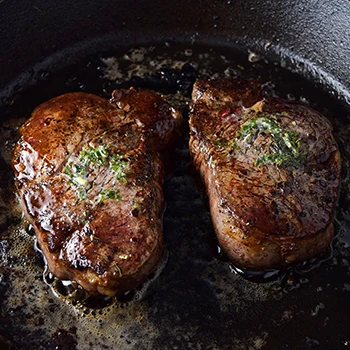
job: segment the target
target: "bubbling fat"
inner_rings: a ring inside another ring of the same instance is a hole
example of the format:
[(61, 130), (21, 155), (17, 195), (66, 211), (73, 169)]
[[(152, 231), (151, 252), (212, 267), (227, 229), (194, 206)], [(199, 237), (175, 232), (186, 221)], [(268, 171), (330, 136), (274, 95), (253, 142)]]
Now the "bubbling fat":
[[(124, 308), (129, 307), (134, 301), (141, 300), (149, 287), (159, 276), (165, 267), (168, 259), (168, 251), (164, 250), (160, 261), (155, 269), (147, 279), (133, 290), (126, 291), (121, 295), (112, 297), (101, 295), (91, 295), (75, 282), (70, 280), (61, 280), (57, 278), (50, 272), (46, 263), (43, 274), (43, 280), (50, 288), (53, 294), (75, 308), (77, 312), (81, 312), (85, 314), (96, 314), (97, 308), (101, 313), (109, 312), (113, 309)], [(35, 239), (34, 247), (37, 252), (43, 256), (43, 260), (46, 261)]]

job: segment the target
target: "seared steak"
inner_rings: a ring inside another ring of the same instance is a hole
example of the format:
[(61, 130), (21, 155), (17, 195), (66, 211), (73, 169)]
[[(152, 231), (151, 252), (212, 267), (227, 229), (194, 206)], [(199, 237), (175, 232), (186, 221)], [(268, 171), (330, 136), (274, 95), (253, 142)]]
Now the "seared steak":
[(234, 262), (243, 267), (259, 270), (278, 267), (313, 257), (328, 246), (334, 234), (333, 221), (340, 183), (341, 157), (336, 143), (332, 135), (332, 126), (326, 118), (305, 105), (277, 99), (261, 97), (261, 87), (257, 82), (238, 79), (210, 81), (197, 81), (193, 90), (190, 118), (190, 149), (195, 167), (199, 170), (205, 183), (210, 203), (211, 216), (220, 246)]
[(28, 220), (34, 227), (38, 241), (52, 273), (61, 279), (75, 280), (86, 290), (93, 294), (116, 295), (133, 288), (145, 279), (158, 263), (162, 252), (162, 235), (161, 220), (163, 208), (163, 169), (159, 154), (173, 141), (181, 122), (180, 114), (155, 93), (150, 91), (131, 89), (114, 91), (111, 101), (87, 93), (69, 93), (46, 102), (36, 108), (29, 119), (20, 129), (21, 137), (14, 151), (13, 162), (17, 186)]

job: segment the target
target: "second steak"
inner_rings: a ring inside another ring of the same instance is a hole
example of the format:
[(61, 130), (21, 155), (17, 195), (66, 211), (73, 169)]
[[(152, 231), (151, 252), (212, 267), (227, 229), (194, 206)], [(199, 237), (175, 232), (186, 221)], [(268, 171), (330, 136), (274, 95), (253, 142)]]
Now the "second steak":
[(238, 79), (211, 81), (197, 81), (193, 90), (192, 108), (190, 116), (190, 149), (195, 167), (199, 170), (204, 180), (209, 198), (211, 214), (219, 244), (232, 260), (240, 266), (257, 270), (281, 267), (288, 264), (310, 258), (321, 252), (329, 245), (334, 233), (333, 219), (340, 183), (341, 158), (337, 145), (332, 135), (332, 126), (326, 118), (305, 105), (272, 98), (261, 98), (261, 87), (257, 82)]

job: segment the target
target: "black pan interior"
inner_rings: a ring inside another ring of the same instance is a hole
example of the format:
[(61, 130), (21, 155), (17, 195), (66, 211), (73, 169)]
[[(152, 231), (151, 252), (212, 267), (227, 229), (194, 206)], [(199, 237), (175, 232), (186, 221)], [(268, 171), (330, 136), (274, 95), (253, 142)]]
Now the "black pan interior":
[[(2, 154), (1, 158), (0, 287), (0, 348), (37, 349), (243, 349), (294, 349), (301, 348), (346, 349), (350, 344), (349, 316), (350, 304), (350, 269), (349, 264), (350, 244), (349, 179), (350, 141), (349, 110), (323, 86), (308, 80), (252, 52), (225, 47), (194, 44), (176, 44), (171, 41), (135, 50), (123, 48), (76, 60), (59, 70), (42, 70), (32, 77), (33, 84), (17, 87), (17, 93), (2, 107), (1, 144)], [(169, 176), (164, 186), (167, 209), (164, 216), (164, 237), (167, 251), (164, 257), (164, 266), (143, 286), (116, 300), (82, 300), (78, 294), (69, 295), (70, 287), (57, 281), (46, 272), (43, 279), (44, 263), (31, 231), (23, 221), (13, 193), (12, 173), (9, 164), (9, 156), (18, 132), (18, 125), (29, 116), (34, 107), (50, 98), (69, 91), (87, 91), (106, 97), (116, 88), (134, 86), (153, 89), (163, 94), (182, 110), (187, 120), (189, 98), (193, 82), (198, 76), (217, 77), (226, 75), (257, 79), (264, 84), (265, 94), (304, 102), (326, 115), (334, 124), (334, 133), (343, 155), (343, 181), (336, 218), (336, 236), (328, 250), (315, 259), (282, 271), (270, 271), (265, 274), (255, 274), (249, 271), (238, 271), (218, 249), (203, 185), (191, 166), (188, 148), (188, 125), (184, 123), (182, 137), (169, 157)], [(118, 75), (106, 77), (107, 66), (112, 67), (118, 61)]]

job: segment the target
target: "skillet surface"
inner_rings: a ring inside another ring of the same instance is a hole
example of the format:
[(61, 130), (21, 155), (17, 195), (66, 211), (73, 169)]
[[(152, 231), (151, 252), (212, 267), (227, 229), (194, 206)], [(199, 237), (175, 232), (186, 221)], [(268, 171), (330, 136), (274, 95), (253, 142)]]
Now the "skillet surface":
[[(350, 243), (349, 181), (350, 139), (349, 112), (324, 90), (252, 53), (196, 45), (184, 46), (168, 43), (151, 48), (111, 52), (81, 60), (58, 72), (41, 71), (37, 83), (18, 94), (12, 103), (3, 108), (4, 121), (1, 126), (0, 277), (0, 348), (37, 349), (116, 349), (260, 349), (269, 348), (288, 349), (303, 348), (346, 349), (350, 344), (349, 316), (350, 304), (350, 269), (349, 265)], [(70, 283), (60, 283), (46, 272), (43, 279), (44, 263), (39, 251), (35, 247), (35, 240), (30, 229), (22, 220), (13, 193), (12, 175), (9, 164), (13, 144), (18, 136), (17, 128), (37, 104), (67, 91), (89, 91), (108, 98), (113, 88), (135, 86), (150, 88), (163, 93), (186, 113), (192, 84), (198, 75), (212, 77), (218, 75), (240, 75), (265, 82), (265, 93), (306, 102), (326, 115), (334, 125), (334, 132), (343, 156), (343, 181), (336, 222), (337, 235), (328, 251), (318, 258), (283, 271), (272, 271), (264, 275), (254, 275), (247, 270), (241, 274), (218, 251), (203, 185), (191, 167), (188, 150), (188, 127), (184, 125), (184, 133), (175, 150), (169, 157), (169, 177), (164, 186), (167, 209), (164, 216), (164, 235), (167, 252), (159, 269), (145, 285), (117, 300), (81, 300), (78, 293), (70, 294)]]

